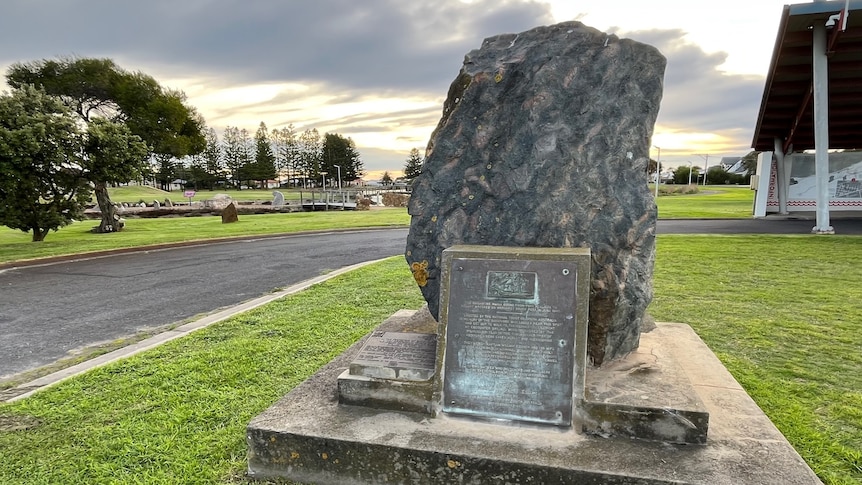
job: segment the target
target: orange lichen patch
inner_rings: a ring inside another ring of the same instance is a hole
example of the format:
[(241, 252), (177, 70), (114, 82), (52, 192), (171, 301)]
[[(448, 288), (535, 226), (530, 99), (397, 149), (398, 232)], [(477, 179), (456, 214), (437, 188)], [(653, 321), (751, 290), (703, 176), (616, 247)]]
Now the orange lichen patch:
[(299, 458), (300, 456), (301, 455), (297, 452), (294, 451), (290, 453), (290, 458), (291, 460), (295, 460)]
[(321, 455), (321, 457), (323, 460), (327, 460), (329, 457), (329, 455), (325, 452), (324, 451)]
[(447, 464), (450, 469), (453, 469), (460, 466), (461, 465), (460, 462), (453, 460), (449, 460), (448, 459)]
[(413, 274), (414, 279), (420, 287), (426, 286), (428, 279), (428, 261), (424, 260), (421, 262), (415, 262), (411, 264), (411, 270)]

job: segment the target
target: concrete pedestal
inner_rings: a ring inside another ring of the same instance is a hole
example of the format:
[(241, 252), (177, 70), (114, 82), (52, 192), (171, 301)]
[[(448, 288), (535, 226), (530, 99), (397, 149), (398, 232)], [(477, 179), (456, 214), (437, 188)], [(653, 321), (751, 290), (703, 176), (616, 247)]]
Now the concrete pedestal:
[[(818, 478), (692, 330), (687, 325), (659, 323), (656, 329), (644, 335), (643, 353), (632, 360), (634, 367), (599, 370), (612, 373), (613, 387), (627, 392), (610, 392), (611, 388), (597, 386), (587, 370), (587, 398), (599, 399), (617, 410), (637, 404), (631, 399), (658, 402), (664, 399), (675, 400), (674, 382), (690, 381), (689, 388), (698, 395), (690, 403), (692, 412), (709, 414), (709, 435), (705, 444), (670, 444), (616, 436), (604, 437), (582, 433), (583, 418), (570, 428), (485, 421), (445, 416), (433, 418), (424, 413), (388, 410), (338, 404), (336, 380), (347, 368), (363, 342), (357, 343), (252, 421), (248, 427), (249, 475), (256, 478), (284, 477), (297, 482), (327, 484), (396, 483), (441, 483), (668, 484), (818, 484)], [(649, 345), (661, 350), (655, 358), (662, 361), (662, 354), (676, 363), (678, 375), (663, 381), (657, 361), (651, 361)]]

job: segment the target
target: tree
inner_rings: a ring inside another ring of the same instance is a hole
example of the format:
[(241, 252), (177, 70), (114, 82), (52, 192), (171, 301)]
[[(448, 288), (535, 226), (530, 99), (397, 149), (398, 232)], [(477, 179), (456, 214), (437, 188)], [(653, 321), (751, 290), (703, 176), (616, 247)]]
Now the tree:
[(361, 177), (363, 170), (362, 161), (352, 139), (343, 137), (342, 135), (335, 133), (327, 133), (324, 137), (322, 148), (322, 157), (321, 170), (325, 171), (331, 175), (341, 174), (341, 179), (349, 182)]
[(123, 125), (106, 120), (95, 120), (84, 130), (77, 122), (76, 115), (57, 98), (50, 96), (31, 86), (25, 86), (0, 97), (0, 174), (0, 223), (14, 229), (32, 232), (32, 241), (42, 241), (50, 230), (55, 231), (81, 216), (84, 206), (92, 195), (91, 180), (103, 180), (107, 183), (128, 176), (146, 153), (146, 145)]
[(751, 175), (756, 174), (757, 168), (757, 160), (760, 152), (756, 151), (751, 151), (742, 158), (743, 165), (746, 170), (746, 175)]
[(239, 153), (241, 164), (238, 176), (239, 176), (240, 188), (242, 188), (242, 181), (249, 182), (245, 185), (249, 186), (250, 182), (254, 177), (254, 161), (252, 145), (252, 141), (248, 131), (244, 128), (239, 130)]
[(299, 148), (295, 130), (292, 124), (280, 129), (276, 129), (272, 131), (272, 140), (274, 148), (275, 164), (276, 173), (280, 176), (287, 176), (289, 183), (291, 183), (296, 174), (297, 168), (299, 165)]
[(244, 167), (248, 164), (247, 132), (236, 127), (227, 126), (223, 135), (223, 151), (225, 166), (231, 175), (232, 183), (239, 189), (241, 189), (244, 172)]
[(392, 177), (391, 176), (388, 171), (385, 171), (381, 179), (381, 183), (385, 186), (391, 185), (393, 181)]
[(32, 233), (32, 242), (42, 241), (50, 230), (56, 231), (82, 214), (83, 206), (90, 197), (87, 183), (74, 168), (81, 150), (75, 116), (59, 101), (48, 96), (32, 87), (28, 86), (0, 96), (0, 205), (0, 223), (10, 228)]
[[(206, 144), (202, 132), (204, 124), (199, 114), (185, 103), (185, 95), (181, 92), (162, 88), (154, 78), (142, 73), (131, 73), (122, 69), (109, 59), (67, 58), (56, 60), (42, 60), (24, 64), (15, 64), (8, 70), (7, 81), (14, 89), (30, 84), (40, 87), (48, 94), (57, 96), (87, 124), (100, 117), (123, 125), (145, 142), (150, 155), (155, 155), (163, 166), (160, 172), (163, 180), (172, 169), (173, 159), (201, 152)], [(99, 233), (120, 230), (113, 222), (113, 212), (105, 180), (95, 184), (102, 216)], [(144, 159), (135, 163), (136, 167), (127, 173), (139, 173), (144, 167)]]
[(84, 178), (92, 182), (97, 201), (102, 213), (102, 219), (96, 231), (102, 233), (115, 232), (121, 229), (115, 207), (108, 197), (107, 186), (128, 181), (136, 177), (148, 153), (147, 146), (137, 135), (133, 135), (126, 125), (103, 119), (94, 119), (87, 127), (87, 136), (84, 146), (84, 157), (81, 163)]
[(265, 122), (261, 122), (255, 136), (255, 156), (252, 171), (253, 179), (261, 182), (260, 188), (266, 189), (266, 181), (276, 177), (275, 158), (270, 141), (270, 139)]
[(204, 160), (204, 168), (205, 176), (204, 181), (209, 189), (212, 190), (216, 181), (223, 179), (224, 162), (223, 164), (222, 153), (217, 134), (213, 128), (209, 128), (205, 133), (205, 139), (206, 145), (204, 150), (201, 155)]
[(178, 164), (176, 159), (172, 156), (168, 154), (154, 154), (155, 164), (155, 178), (158, 183), (161, 190), (170, 191), (170, 185), (176, 174)]
[[(673, 180), (674, 184), (688, 184), (691, 180), (696, 184), (699, 172), (699, 167), (680, 166), (675, 169), (673, 173)], [(691, 170), (691, 176), (688, 175)]]
[(302, 174), (304, 182), (309, 179), (317, 179), (321, 170), (321, 155), (322, 149), (319, 132), (315, 129), (308, 129), (299, 136), (299, 172)]
[(710, 167), (707, 171), (707, 179), (711, 185), (718, 185), (727, 184), (729, 181), (729, 174), (726, 169), (719, 165)]
[(207, 185), (206, 160), (202, 153), (186, 157), (183, 164), (184, 166), (185, 178), (187, 182), (192, 184), (195, 190), (199, 190), (199, 188)]
[(655, 160), (650, 158), (648, 164), (648, 182), (654, 182), (655, 178), (656, 172), (661, 170), (661, 164)]
[(423, 159), (420, 154), (419, 150), (416, 148), (412, 148), (405, 163), (405, 167), (403, 171), (405, 178), (409, 181), (411, 181), (417, 177), (421, 172), (423, 163)]

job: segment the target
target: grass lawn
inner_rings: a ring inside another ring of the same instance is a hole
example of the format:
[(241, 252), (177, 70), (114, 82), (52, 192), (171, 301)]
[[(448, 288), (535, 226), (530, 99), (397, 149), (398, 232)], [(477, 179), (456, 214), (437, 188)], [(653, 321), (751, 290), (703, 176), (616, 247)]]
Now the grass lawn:
[[(33, 244), (29, 234), (0, 226), (0, 263), (14, 261), (147, 245), (246, 235), (278, 234), (320, 229), (408, 225), (411, 219), (404, 208), (388, 208), (374, 211), (332, 211), (328, 212), (269, 214), (241, 216), (239, 223), (224, 225), (217, 216), (149, 219), (128, 219), (124, 232), (111, 234), (94, 234), (89, 231), (98, 221), (77, 222), (49, 234), (43, 242)], [(753, 192), (746, 187), (708, 186), (701, 193), (692, 195), (661, 196), (658, 200), (659, 218), (750, 218)], [(132, 186), (112, 189), (114, 200), (127, 200), (118, 194), (125, 193), (132, 203), (140, 198), (149, 201), (154, 199), (163, 200), (168, 193), (150, 187)], [(258, 194), (251, 199), (271, 199), (271, 191), (245, 191), (241, 194)], [(211, 198), (211, 193), (194, 197), (200, 200)], [(240, 197), (239, 192), (228, 192), (233, 196)], [(286, 197), (300, 195), (284, 193)]]
[(689, 323), (729, 369), (826, 484), (862, 484), (862, 284), (862, 238), (851, 236), (713, 236), (665, 235), (659, 237), (655, 284), (655, 298), (649, 310), (657, 320)]
[[(248, 421), (394, 311), (401, 308), (418, 308), (423, 301), (401, 257), (356, 271), (131, 358), (84, 374), (16, 403), (0, 405), (0, 483), (246, 483), (244, 428)], [(659, 236), (655, 277), (656, 297), (649, 311), (659, 320), (690, 323), (827, 484), (862, 484), (862, 333), (860, 329), (862, 310), (862, 238), (847, 236), (665, 236)]]
[(98, 225), (98, 221), (83, 221), (74, 223), (56, 232), (49, 233), (44, 241), (37, 243), (31, 242), (31, 234), (0, 227), (0, 263), (68, 254), (74, 254), (156, 244), (240, 236), (288, 233), (316, 230), (390, 226), (400, 226), (409, 224), (409, 217), (404, 208), (383, 208), (369, 211), (300, 212), (252, 215), (241, 215), (238, 223), (222, 224), (220, 216), (147, 219), (129, 219), (123, 232), (108, 234), (92, 234), (89, 229)]
[[(154, 199), (162, 203), (166, 197), (173, 202), (188, 202), (188, 198), (184, 196), (184, 190), (177, 190), (168, 192), (149, 186), (133, 185), (109, 188), (109, 193), (112, 201), (120, 203), (124, 202), (135, 203), (142, 201), (151, 205)], [(278, 190), (284, 195), (286, 200), (299, 200), (301, 194), (304, 199), (311, 198), (312, 190), (286, 189), (255, 189), (253, 190), (198, 190), (192, 200), (199, 201), (210, 199), (217, 194), (227, 194), (233, 199), (239, 201), (273, 201), (273, 191)], [(315, 192), (319, 198), (321, 189), (316, 189)]]
[(708, 186), (699, 188), (700, 192), (696, 194), (686, 195), (661, 195), (657, 201), (659, 218), (665, 219), (708, 218), (751, 218), (753, 213), (754, 191), (747, 186)]

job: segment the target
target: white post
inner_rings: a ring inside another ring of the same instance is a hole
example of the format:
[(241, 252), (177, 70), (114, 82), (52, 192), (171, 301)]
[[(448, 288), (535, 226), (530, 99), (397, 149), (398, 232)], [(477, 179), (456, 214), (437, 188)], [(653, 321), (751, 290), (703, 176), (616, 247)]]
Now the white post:
[(688, 184), (690, 187), (691, 183), (692, 171), (693, 167), (693, 163), (690, 161), (688, 161), (689, 167), (688, 180)]
[(320, 172), (322, 179), (322, 186), (323, 196), (324, 210), (327, 211), (328, 209), (328, 199), (326, 194), (325, 185), (325, 181), (327, 173), (328, 172)]
[(337, 182), (338, 194), (342, 199), (342, 205), (341, 209), (344, 210), (343, 202), (343, 198), (341, 194), (341, 169), (340, 165), (335, 165), (333, 166), (337, 168)]
[(816, 224), (812, 232), (818, 234), (834, 234), (834, 229), (830, 224), (828, 182), (829, 170), (828, 147), (829, 143), (828, 126), (828, 63), (826, 54), (827, 34), (825, 25), (821, 22), (815, 22), (813, 29), (813, 98), (814, 120), (816, 196)]
[(660, 170), (661, 170), (660, 160), (661, 152), (661, 148), (656, 146), (658, 151), (657, 158), (657, 163), (655, 181), (655, 195), (656, 201), (659, 196)]

